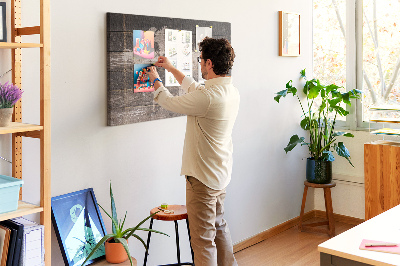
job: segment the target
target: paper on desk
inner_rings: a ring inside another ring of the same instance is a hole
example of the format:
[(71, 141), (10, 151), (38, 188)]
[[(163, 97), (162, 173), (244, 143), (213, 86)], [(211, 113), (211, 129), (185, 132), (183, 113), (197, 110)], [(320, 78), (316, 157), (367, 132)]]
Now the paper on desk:
[(396, 254), (400, 254), (400, 246), (382, 246), (366, 247), (365, 244), (368, 243), (387, 243), (387, 241), (381, 241), (373, 240), (363, 239), (359, 247), (359, 249), (364, 250), (374, 251), (388, 253)]

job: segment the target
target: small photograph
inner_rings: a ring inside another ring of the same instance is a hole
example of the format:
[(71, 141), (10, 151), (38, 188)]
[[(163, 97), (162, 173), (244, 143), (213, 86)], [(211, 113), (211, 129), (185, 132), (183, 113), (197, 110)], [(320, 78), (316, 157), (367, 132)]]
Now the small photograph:
[(190, 62), (183, 62), (182, 67), (183, 70), (190, 70)]
[(151, 64), (135, 64), (134, 67), (134, 93), (143, 92), (150, 92), (154, 91), (154, 88), (151, 83), (149, 77), (143, 70), (144, 69), (151, 66)]
[(173, 35), (172, 31), (167, 31), (168, 41), (172, 41), (172, 37), (173, 39), (172, 35)]
[(149, 59), (153, 59), (154, 57), (154, 33), (155, 32), (151, 31), (133, 30), (134, 56), (135, 57)]
[(169, 83), (172, 84), (177, 84), (178, 83), (174, 76), (170, 75), (172, 76), (169, 76)]
[(177, 40), (177, 35), (178, 31), (176, 30), (174, 30), (166, 29), (166, 35), (168, 36), (167, 40), (168, 38), (168, 41), (172, 42), (176, 42)]
[(182, 43), (190, 43), (191, 41), (191, 32), (187, 31), (183, 31), (181, 32), (182, 34)]
[(182, 48), (182, 51), (183, 55), (188, 56), (190, 53), (191, 55), (191, 47), (189, 43), (185, 44), (184, 44)]
[(168, 56), (169, 58), (175, 56), (177, 54), (177, 50), (176, 47), (169, 47), (168, 50)]

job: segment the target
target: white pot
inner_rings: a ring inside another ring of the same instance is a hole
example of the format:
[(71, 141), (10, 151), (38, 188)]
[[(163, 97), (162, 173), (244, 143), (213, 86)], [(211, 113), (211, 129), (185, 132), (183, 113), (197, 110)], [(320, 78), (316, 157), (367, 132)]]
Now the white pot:
[(6, 127), (10, 125), (12, 119), (13, 109), (15, 108), (4, 108), (0, 109), (0, 127)]

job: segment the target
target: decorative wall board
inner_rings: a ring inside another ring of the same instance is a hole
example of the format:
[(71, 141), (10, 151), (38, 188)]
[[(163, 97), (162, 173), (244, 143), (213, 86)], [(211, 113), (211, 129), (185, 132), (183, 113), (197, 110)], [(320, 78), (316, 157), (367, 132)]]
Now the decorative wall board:
[[(155, 62), (160, 55), (165, 56), (165, 29), (172, 29), (190, 31), (192, 32), (192, 41), (196, 39), (196, 26), (203, 27), (212, 27), (212, 32), (213, 38), (227, 38), (230, 42), (231, 34), (231, 23), (210, 21), (147, 16), (127, 14), (107, 13), (107, 125), (114, 126), (174, 117), (181, 116), (181, 114), (174, 113), (161, 108), (158, 104), (153, 101), (153, 92), (138, 92), (134, 93), (134, 64), (148, 64), (150, 61)], [(133, 49), (134, 45), (133, 40), (133, 30), (154, 31), (154, 59), (148, 59), (134, 56)], [(192, 62), (193, 70), (192, 77), (198, 81), (198, 70), (197, 57), (201, 55), (196, 49), (194, 41), (192, 43)], [(173, 95), (180, 95), (184, 93), (179, 86), (167, 87)], [(165, 80), (165, 73), (163, 69), (159, 68), (160, 79)]]

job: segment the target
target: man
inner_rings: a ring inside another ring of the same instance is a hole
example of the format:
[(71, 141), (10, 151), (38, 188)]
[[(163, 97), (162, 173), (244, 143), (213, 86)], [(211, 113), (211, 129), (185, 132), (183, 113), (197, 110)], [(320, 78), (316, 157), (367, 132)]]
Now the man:
[(168, 110), (187, 115), (187, 123), (183, 154), (181, 174), (186, 176), (186, 200), (195, 266), (228, 266), (237, 265), (233, 252), (232, 242), (228, 226), (223, 217), (224, 211), (225, 188), (230, 181), (232, 168), (232, 130), (238, 112), (240, 96), (237, 89), (232, 85), (231, 77), (227, 76), (232, 67), (235, 56), (234, 51), (229, 42), (224, 39), (205, 38), (200, 44), (201, 55), (199, 58), (202, 76), (206, 81), (204, 87), (175, 68), (166, 57), (160, 56), (155, 66), (164, 68), (173, 74), (176, 79), (181, 85), (186, 94), (179, 96), (174, 96), (163, 86), (155, 67), (151, 67), (147, 72), (155, 88), (154, 99), (159, 105)]

